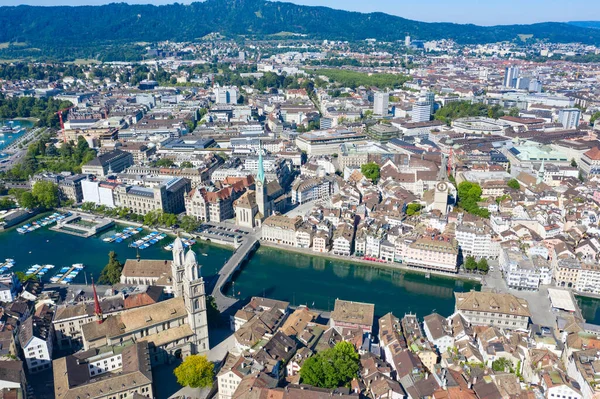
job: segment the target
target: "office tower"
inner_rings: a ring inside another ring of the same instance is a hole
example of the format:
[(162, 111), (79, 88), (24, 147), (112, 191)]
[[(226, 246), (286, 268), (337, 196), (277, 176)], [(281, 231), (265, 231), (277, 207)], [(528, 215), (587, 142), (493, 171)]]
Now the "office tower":
[(381, 116), (388, 116), (389, 100), (389, 93), (379, 92), (374, 93), (374, 114)]
[(579, 124), (579, 120), (581, 115), (581, 111), (577, 108), (567, 108), (559, 111), (559, 121), (565, 129), (576, 129)]
[(408, 35), (406, 35), (405, 38), (405, 46), (408, 47), (411, 45), (411, 37)]
[(430, 120), (430, 104), (425, 101), (418, 101), (413, 105), (411, 117), (412, 122), (425, 122)]
[(425, 97), (421, 100), (427, 102), (430, 106), (430, 115), (432, 115), (434, 113), (435, 109), (434, 110), (435, 104), (435, 93), (430, 91), (426, 91), (428, 92), (423, 93), (423, 97)]
[(514, 66), (508, 66), (510, 67), (506, 67), (505, 72), (504, 83), (504, 87), (510, 88), (514, 88), (516, 87), (517, 79), (520, 75), (520, 71), (518, 67)]

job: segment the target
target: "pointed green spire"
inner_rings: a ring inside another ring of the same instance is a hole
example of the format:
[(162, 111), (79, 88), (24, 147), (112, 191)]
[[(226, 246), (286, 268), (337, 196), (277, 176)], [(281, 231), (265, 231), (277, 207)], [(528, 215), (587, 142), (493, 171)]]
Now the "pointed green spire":
[(262, 144), (259, 140), (259, 148), (258, 153), (259, 151), (258, 165), (257, 180), (261, 182), (264, 186), (265, 181), (265, 177), (263, 161), (263, 157), (262, 153), (263, 151)]

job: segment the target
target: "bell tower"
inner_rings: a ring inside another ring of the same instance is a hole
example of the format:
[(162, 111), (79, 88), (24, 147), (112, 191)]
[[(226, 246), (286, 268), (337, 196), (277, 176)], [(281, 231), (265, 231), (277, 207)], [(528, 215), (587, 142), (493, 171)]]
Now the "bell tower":
[(204, 281), (201, 275), (195, 252), (190, 248), (185, 256), (184, 262), (183, 287), (183, 297), (187, 315), (187, 321), (194, 334), (192, 345), (192, 354), (200, 354), (209, 351), (209, 342), (205, 288)]
[(175, 297), (183, 297), (183, 285), (184, 263), (184, 249), (182, 240), (178, 236), (174, 241), (172, 250), (173, 256), (173, 260), (171, 265), (172, 279), (172, 290)]
[(269, 205), (267, 189), (266, 184), (266, 180), (264, 170), (263, 151), (262, 144), (259, 144), (258, 157), (258, 165), (257, 178), (255, 183), (256, 187), (256, 201), (259, 211), (263, 218), (270, 216), (271, 212)]

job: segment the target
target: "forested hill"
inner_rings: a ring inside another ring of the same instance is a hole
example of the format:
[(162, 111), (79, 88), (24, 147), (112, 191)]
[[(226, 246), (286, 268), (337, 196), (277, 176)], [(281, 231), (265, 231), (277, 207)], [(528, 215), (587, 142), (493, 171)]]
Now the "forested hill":
[(520, 35), (533, 35), (533, 39), (542, 39), (554, 42), (581, 42), (591, 44), (600, 44), (600, 30), (561, 23), (548, 23), (486, 27), (445, 23), (423, 23), (381, 13), (368, 14), (262, 0), (208, 0), (188, 5), (177, 4), (158, 6), (117, 3), (101, 6), (66, 7), (62, 6), (44, 7), (26, 6), (0, 7), (0, 43), (14, 42), (30, 44), (63, 46), (68, 45), (81, 46), (112, 42), (150, 42), (162, 40), (188, 41), (200, 38), (211, 32), (218, 32), (229, 35), (248, 35), (262, 37), (283, 32), (305, 34), (310, 37), (322, 39), (357, 40), (368, 38), (390, 41), (402, 39), (407, 33), (416, 39), (426, 40), (448, 38), (466, 44), (514, 40)]
[(600, 29), (600, 21), (570, 21), (569, 24), (581, 27), (596, 29)]

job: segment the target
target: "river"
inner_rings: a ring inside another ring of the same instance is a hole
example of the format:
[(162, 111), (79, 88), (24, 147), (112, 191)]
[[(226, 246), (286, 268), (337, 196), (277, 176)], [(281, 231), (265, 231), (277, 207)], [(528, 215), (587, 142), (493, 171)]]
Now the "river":
[[(435, 276), (427, 278), (422, 274), (371, 267), (365, 265), (261, 247), (235, 276), (234, 284), (226, 287), (227, 294), (246, 300), (253, 296), (263, 296), (288, 301), (293, 305), (304, 304), (321, 310), (332, 310), (336, 298), (364, 302), (374, 303), (377, 317), (392, 312), (399, 317), (411, 311), (422, 317), (434, 311), (446, 316), (454, 311), (454, 291), (480, 290), (480, 283)], [(16, 232), (15, 228), (0, 232), (0, 262), (9, 257), (15, 259), (16, 265), (13, 271), (24, 271), (34, 264), (51, 264), (57, 267), (44, 277), (45, 282), (61, 268), (79, 262), (84, 264), (88, 279), (92, 275), (97, 278), (108, 259), (108, 251), (115, 251), (121, 262), (136, 257), (136, 250), (128, 247), (128, 243), (107, 243), (101, 240), (124, 227), (119, 226), (87, 239), (53, 231), (45, 228), (23, 235)], [(210, 280), (231, 255), (232, 251), (228, 248), (200, 242), (194, 245), (205, 279)], [(600, 299), (577, 297), (587, 322), (600, 323)], [(139, 252), (142, 259), (171, 259), (171, 253), (162, 248), (174, 239), (169, 237), (157, 244)], [(73, 282), (80, 283), (86, 281), (83, 272)]]
[[(136, 249), (128, 247), (129, 241), (120, 243), (106, 243), (101, 239), (123, 229), (123, 225), (103, 232), (98, 236), (83, 238), (50, 230), (46, 227), (24, 235), (20, 234), (13, 228), (0, 233), (0, 261), (9, 258), (15, 259), (16, 265), (12, 271), (24, 271), (34, 264), (51, 264), (56, 266), (54, 270), (48, 273), (44, 278), (45, 282), (63, 266), (69, 266), (75, 263), (84, 263), (88, 278), (93, 275), (96, 279), (108, 261), (108, 254), (111, 250), (116, 252), (120, 261), (124, 263), (126, 259), (134, 259), (136, 255)], [(213, 276), (232, 254), (230, 249), (201, 242), (194, 245), (194, 249), (198, 255), (198, 260), (204, 266), (202, 270), (203, 275), (207, 277)], [(142, 259), (172, 259), (171, 253), (162, 248), (172, 242), (174, 238), (169, 237), (152, 246), (139, 252)], [(85, 282), (85, 277), (82, 272), (73, 282), (80, 283)], [(149, 232), (145, 230), (139, 237)]]
[(422, 274), (389, 269), (376, 268), (365, 265), (288, 252), (276, 249), (263, 247), (258, 250), (235, 278), (235, 283), (227, 287), (227, 294), (246, 299), (252, 296), (263, 296), (288, 301), (293, 305), (302, 304), (322, 310), (332, 310), (336, 298), (375, 304), (375, 312), (378, 317), (390, 312), (400, 317), (409, 312), (415, 313), (422, 317), (434, 311), (446, 316), (454, 312), (454, 291), (462, 292), (480, 288), (480, 283), (435, 276), (427, 278)]
[[(0, 129), (5, 126), (10, 126), (16, 129), (18, 128), (29, 129), (34, 125), (32, 121), (28, 120), (19, 120), (21, 119), (13, 120), (4, 120), (0, 119)], [(21, 131), (23, 132), (17, 134), (11, 133), (0, 133), (0, 151), (5, 147), (12, 143), (15, 140), (26, 131)]]

